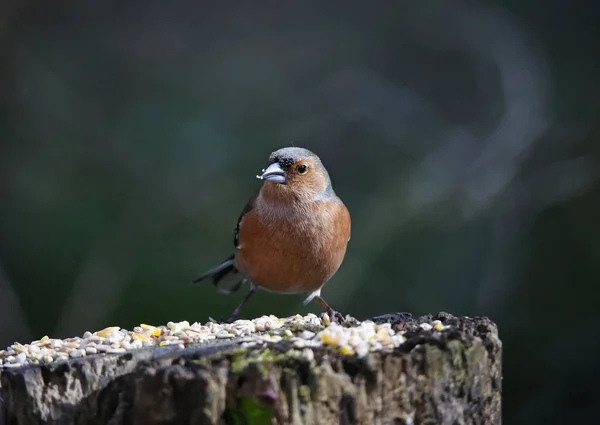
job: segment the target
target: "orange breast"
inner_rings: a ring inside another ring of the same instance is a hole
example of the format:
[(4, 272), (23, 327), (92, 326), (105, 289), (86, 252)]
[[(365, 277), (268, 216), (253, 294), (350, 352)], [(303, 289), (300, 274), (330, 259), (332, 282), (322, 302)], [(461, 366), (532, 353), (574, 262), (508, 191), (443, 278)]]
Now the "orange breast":
[(350, 233), (350, 214), (342, 202), (316, 202), (305, 208), (299, 209), (290, 209), (289, 213), (266, 214), (256, 207), (244, 216), (240, 224), (239, 249), (236, 255), (236, 265), (241, 272), (256, 285), (270, 291), (285, 293), (308, 293), (316, 290), (325, 284), (335, 273), (343, 262)]

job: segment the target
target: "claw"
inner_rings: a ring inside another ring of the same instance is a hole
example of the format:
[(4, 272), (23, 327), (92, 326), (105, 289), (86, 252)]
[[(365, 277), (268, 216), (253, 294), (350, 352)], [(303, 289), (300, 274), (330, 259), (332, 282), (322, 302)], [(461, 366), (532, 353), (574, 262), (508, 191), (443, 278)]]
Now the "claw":
[(326, 313), (322, 313), (321, 315), (321, 319), (327, 327), (330, 323), (334, 323), (340, 325), (344, 325), (345, 321), (345, 319), (343, 315), (339, 312), (332, 309), (328, 309)]
[(345, 323), (345, 319), (343, 315), (340, 312), (333, 310), (329, 313), (332, 322), (333, 322), (337, 324), (342, 325)]
[[(357, 319), (349, 315), (344, 316), (342, 313), (332, 309), (326, 313), (322, 313), (321, 320), (327, 325), (330, 323), (334, 323), (347, 328), (360, 325), (360, 323)], [(329, 317), (329, 320), (326, 320), (325, 317)]]

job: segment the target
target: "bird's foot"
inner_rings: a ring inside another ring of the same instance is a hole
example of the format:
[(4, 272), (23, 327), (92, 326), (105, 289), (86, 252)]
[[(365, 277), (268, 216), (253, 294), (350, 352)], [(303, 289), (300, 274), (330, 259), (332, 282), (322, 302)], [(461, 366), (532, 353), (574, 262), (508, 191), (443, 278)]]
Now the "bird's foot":
[(356, 319), (349, 315), (344, 316), (343, 314), (335, 310), (331, 309), (326, 313), (321, 313), (321, 319), (326, 326), (332, 323), (347, 327), (354, 326), (360, 323)]
[(341, 325), (345, 322), (345, 318), (342, 313), (334, 310), (332, 310), (328, 313), (332, 322), (337, 324)]

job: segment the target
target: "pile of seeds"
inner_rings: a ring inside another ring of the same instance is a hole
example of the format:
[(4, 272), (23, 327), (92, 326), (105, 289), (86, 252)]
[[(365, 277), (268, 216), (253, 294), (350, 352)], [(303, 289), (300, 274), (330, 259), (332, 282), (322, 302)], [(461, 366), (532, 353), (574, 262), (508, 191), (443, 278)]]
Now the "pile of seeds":
[[(220, 339), (227, 339), (238, 342), (243, 346), (251, 346), (284, 340), (291, 340), (295, 348), (302, 349), (326, 345), (334, 347), (342, 354), (362, 357), (373, 351), (390, 351), (399, 346), (406, 340), (402, 333), (396, 333), (388, 323), (376, 324), (371, 321), (360, 322), (356, 326), (346, 327), (331, 322), (326, 313), (320, 317), (310, 313), (305, 316), (297, 315), (286, 318), (279, 318), (272, 315), (249, 320), (238, 320), (229, 324), (209, 323), (170, 322), (165, 326), (155, 326), (142, 324), (131, 331), (117, 327), (109, 327), (93, 333), (85, 332), (83, 336), (64, 339), (54, 339), (47, 336), (27, 344), (15, 343), (4, 350), (0, 350), (0, 367), (15, 367), (27, 364), (41, 364), (98, 354), (115, 354), (154, 346), (184, 348), (191, 344), (207, 343)], [(419, 325), (425, 330), (439, 334), (446, 328), (438, 320), (430, 324), (426, 323)]]

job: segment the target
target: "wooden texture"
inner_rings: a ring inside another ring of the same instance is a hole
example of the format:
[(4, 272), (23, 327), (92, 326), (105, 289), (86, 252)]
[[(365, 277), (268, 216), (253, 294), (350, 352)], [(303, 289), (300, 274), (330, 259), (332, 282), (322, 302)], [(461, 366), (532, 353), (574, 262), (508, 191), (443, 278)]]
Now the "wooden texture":
[[(98, 355), (50, 365), (0, 369), (0, 391), (4, 412), (0, 412), (0, 425), (66, 424), (137, 424), (141, 425), (168, 424), (369, 424), (501, 424), (501, 345), (495, 325), (488, 318), (457, 318), (441, 312), (436, 316), (415, 318), (402, 314), (385, 315), (372, 319), (379, 322), (391, 322), (395, 328), (407, 330), (407, 342), (392, 353), (370, 353), (363, 359), (339, 354), (331, 348), (297, 350), (287, 341), (251, 348), (241, 348), (237, 342), (195, 346), (184, 350), (162, 348), (146, 349), (119, 355)], [(439, 335), (418, 326), (436, 319), (452, 327)]]

